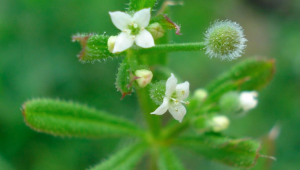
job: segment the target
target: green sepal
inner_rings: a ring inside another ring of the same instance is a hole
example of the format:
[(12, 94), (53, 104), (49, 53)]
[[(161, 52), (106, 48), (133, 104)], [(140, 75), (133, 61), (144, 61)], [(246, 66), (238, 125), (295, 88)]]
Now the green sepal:
[(159, 23), (163, 28), (163, 29), (167, 30), (168, 29), (175, 29), (177, 35), (181, 35), (180, 30), (180, 26), (174, 22), (165, 14), (160, 14), (156, 16), (151, 18), (149, 25), (151, 25), (153, 23)]
[(156, 0), (130, 0), (128, 11), (130, 11), (135, 12), (145, 8), (149, 8), (150, 7), (152, 9), (156, 2)]
[(159, 153), (159, 157), (158, 162), (159, 170), (183, 170), (185, 169), (182, 164), (181, 162), (173, 152), (168, 148), (160, 148)]
[(88, 169), (90, 170), (130, 170), (134, 169), (135, 166), (140, 160), (144, 154), (147, 147), (145, 144), (141, 143), (137, 144), (133, 144), (125, 147), (121, 150), (119, 151), (115, 154), (110, 157), (110, 158), (91, 168)]
[(243, 139), (236, 139), (223, 136), (219, 134), (211, 133), (206, 133), (200, 136), (183, 137), (179, 138), (174, 143), (178, 145), (208, 159), (220, 162), (227, 165), (236, 167), (241, 168), (249, 168), (255, 165), (258, 157), (260, 156), (259, 154), (260, 144), (256, 141), (247, 138)]
[(270, 81), (274, 75), (275, 67), (275, 63), (274, 59), (249, 59), (232, 68), (230, 71), (222, 75), (214, 81), (207, 86), (208, 96), (206, 102), (218, 101), (221, 96), (227, 92), (232, 91), (248, 91), (259, 90), (266, 86)]
[(24, 103), (23, 108), (23, 114), (26, 124), (33, 129), (39, 132), (43, 132), (49, 134), (57, 136), (77, 137), (94, 138), (108, 137), (131, 136), (139, 136), (143, 135), (143, 131), (138, 127), (132, 123), (124, 119), (114, 116), (108, 114), (102, 111), (98, 111), (89, 107), (75, 103), (49, 99), (33, 99)]
[(117, 57), (122, 56), (122, 53), (116, 54), (109, 52), (107, 43), (108, 41), (109, 36), (105, 35), (91, 34), (79, 34), (72, 36), (72, 41), (79, 41), (80, 44), (82, 48), (81, 52), (77, 55), (79, 59), (82, 63), (87, 63), (104, 60), (109, 58), (113, 58)]

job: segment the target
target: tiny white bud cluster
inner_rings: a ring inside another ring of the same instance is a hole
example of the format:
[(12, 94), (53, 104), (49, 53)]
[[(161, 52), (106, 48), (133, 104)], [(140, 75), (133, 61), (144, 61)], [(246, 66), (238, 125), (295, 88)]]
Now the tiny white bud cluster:
[(205, 44), (206, 54), (208, 54), (211, 58), (214, 57), (218, 57), (222, 60), (226, 59), (231, 60), (235, 59), (241, 56), (242, 52), (243, 53), (246, 46), (245, 43), (248, 39), (244, 38), (243, 30), (241, 26), (235, 22), (229, 21), (230, 20), (226, 20), (224, 21), (217, 21), (212, 24), (210, 28), (206, 31), (205, 36)]

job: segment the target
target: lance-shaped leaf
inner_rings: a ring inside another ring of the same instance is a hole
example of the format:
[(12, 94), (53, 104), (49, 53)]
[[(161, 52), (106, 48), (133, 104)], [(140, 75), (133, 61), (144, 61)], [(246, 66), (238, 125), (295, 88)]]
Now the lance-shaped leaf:
[(181, 146), (196, 153), (197, 154), (209, 159), (223, 163), (232, 166), (242, 168), (249, 168), (255, 165), (257, 159), (259, 155), (260, 144), (256, 141), (248, 139), (235, 139), (211, 133), (208, 133), (200, 136), (186, 137), (179, 138), (175, 142), (176, 144)]
[(98, 111), (89, 107), (75, 103), (56, 100), (46, 99), (35, 99), (25, 103), (23, 106), (23, 115), (26, 123), (34, 130), (50, 134), (59, 136), (80, 137), (89, 137), (93, 138), (106, 137), (131, 136), (139, 136), (144, 134), (141, 129), (130, 122), (124, 119), (110, 115), (102, 111)]
[(227, 92), (236, 90), (241, 91), (246, 91), (259, 90), (266, 86), (269, 83), (273, 76), (275, 71), (275, 63), (274, 59), (249, 59), (239, 64), (234, 67), (228, 72), (222, 75), (214, 81), (207, 86), (207, 90), (209, 94), (208, 99), (207, 97), (207, 102), (217, 101), (221, 96)]
[(155, 6), (156, 0), (130, 0), (129, 7), (128, 11), (138, 11), (145, 8), (149, 8), (149, 7), (153, 8), (154, 4)]
[(127, 146), (121, 150), (119, 151), (114, 155), (110, 157), (110, 158), (91, 168), (88, 170), (133, 170), (136, 165), (141, 159), (147, 147), (145, 144), (141, 143), (139, 144), (135, 144)]
[(81, 45), (82, 49), (80, 53), (78, 55), (79, 61), (83, 62), (84, 63), (88, 62), (93, 62), (107, 59), (117, 57), (123, 55), (121, 54), (112, 54), (108, 49), (108, 42), (109, 36), (104, 35), (92, 34), (79, 34), (72, 36), (72, 41), (79, 41), (79, 42)]
[(159, 160), (158, 164), (159, 166), (159, 170), (184, 170), (184, 168), (181, 162), (173, 152), (168, 148), (160, 148), (159, 153)]

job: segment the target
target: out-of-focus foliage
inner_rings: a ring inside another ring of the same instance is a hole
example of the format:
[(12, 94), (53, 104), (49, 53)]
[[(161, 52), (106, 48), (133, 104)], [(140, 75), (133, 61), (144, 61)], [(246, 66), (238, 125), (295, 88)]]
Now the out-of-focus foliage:
[[(120, 102), (120, 93), (116, 91), (114, 84), (117, 65), (122, 58), (110, 59), (92, 64), (81, 64), (76, 57), (81, 47), (77, 44), (71, 43), (71, 35), (81, 32), (105, 34), (113, 35), (119, 33), (111, 22), (107, 11), (124, 10), (128, 2), (124, 0), (101, 1), (97, 0), (87, 1), (80, 0), (68, 1), (38, 1), (2, 0), (0, 8), (0, 153), (0, 170), (5, 166), (17, 169), (44, 170), (60, 169), (69, 170), (84, 169), (88, 166), (97, 163), (126, 144), (115, 139), (90, 140), (62, 138), (34, 132), (25, 125), (20, 110), (22, 102), (35, 97), (47, 97), (73, 100), (82, 103), (86, 103), (99, 109), (139, 122), (139, 110), (136, 99), (133, 94)], [(216, 59), (210, 59), (201, 52), (192, 52), (172, 53), (169, 58), (169, 65), (182, 77), (190, 82), (192, 90), (204, 86), (221, 72), (225, 71), (244, 58), (256, 54), (276, 59), (276, 73), (274, 79), (269, 86), (260, 92), (258, 108), (253, 110), (243, 118), (233, 118), (227, 134), (235, 134), (239, 136), (253, 136), (258, 139), (263, 138), (276, 123), (280, 128), (280, 133), (277, 139), (270, 144), (270, 139), (267, 146), (276, 146), (263, 150), (265, 155), (272, 154), (273, 149), (278, 160), (267, 166), (263, 158), (259, 158), (257, 168), (264, 169), (269, 166), (273, 170), (280, 170), (284, 169), (299, 170), (299, 161), (300, 141), (298, 132), (300, 127), (299, 122), (299, 84), (300, 80), (299, 21), (295, 12), (300, 10), (298, 1), (287, 1), (281, 0), (279, 4), (269, 4), (262, 0), (250, 1), (224, 1), (218, 0), (208, 1), (190, 0), (185, 2), (185, 6), (176, 6), (171, 8), (172, 19), (177, 21), (181, 26), (182, 36), (172, 35), (173, 42), (185, 42), (202, 41), (204, 32), (211, 22), (217, 19), (229, 19), (237, 22), (243, 27), (248, 41), (245, 55), (235, 61), (229, 62)], [(180, 150), (174, 150), (180, 152), (181, 158), (188, 170), (198, 167), (209, 170), (216, 169), (226, 170), (230, 168), (206, 161)]]

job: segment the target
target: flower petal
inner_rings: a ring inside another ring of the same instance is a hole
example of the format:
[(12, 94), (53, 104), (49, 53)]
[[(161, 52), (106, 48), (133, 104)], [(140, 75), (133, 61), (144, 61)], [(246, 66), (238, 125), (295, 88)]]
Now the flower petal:
[(186, 114), (186, 108), (180, 103), (177, 105), (173, 103), (172, 103), (170, 107), (169, 106), (169, 110), (170, 114), (174, 117), (173, 118), (177, 120), (181, 123), (183, 118)]
[(140, 27), (144, 27), (144, 28), (148, 26), (149, 24), (149, 23), (151, 16), (151, 8), (147, 8), (143, 9), (135, 13), (132, 19), (133, 22), (137, 23)]
[(115, 11), (117, 12), (109, 12), (109, 14), (113, 23), (116, 27), (122, 31), (125, 29), (127, 29), (128, 26), (131, 22), (132, 17), (128, 14), (120, 11)]
[(155, 46), (153, 37), (152, 37), (151, 33), (146, 30), (141, 30), (139, 34), (136, 37), (135, 41), (136, 45), (137, 45), (143, 48), (149, 48)]
[(128, 34), (123, 32), (119, 34), (117, 38), (114, 46), (113, 53), (121, 52), (129, 48), (133, 45), (134, 41), (134, 39)]
[(164, 97), (163, 102), (155, 111), (150, 114), (162, 115), (163, 114), (168, 110), (169, 106), (169, 99), (166, 97)]
[(257, 99), (258, 93), (255, 91), (251, 91), (249, 92), (242, 92), (240, 95), (240, 104), (243, 110), (246, 111), (250, 110), (251, 109), (255, 108), (258, 103)]
[(177, 99), (182, 100), (186, 99), (189, 95), (189, 82), (186, 81), (186, 82), (178, 84), (176, 87), (176, 91)]
[(171, 73), (171, 75), (168, 79), (166, 83), (166, 90), (165, 95), (170, 98), (173, 93), (175, 92), (177, 83), (177, 80), (173, 73)]

